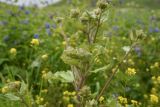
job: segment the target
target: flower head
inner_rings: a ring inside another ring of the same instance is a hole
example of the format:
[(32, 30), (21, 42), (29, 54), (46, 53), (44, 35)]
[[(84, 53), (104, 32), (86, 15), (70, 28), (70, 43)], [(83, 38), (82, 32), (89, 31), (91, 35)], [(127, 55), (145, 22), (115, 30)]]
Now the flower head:
[(17, 54), (17, 52), (16, 48), (11, 48), (10, 50), (10, 54), (15, 55)]
[(74, 105), (72, 104), (68, 104), (67, 107), (74, 107)]
[(159, 98), (158, 100), (158, 98), (159, 97), (153, 94), (152, 95), (151, 93), (150, 98), (151, 103), (158, 103)]
[(104, 101), (104, 97), (102, 95), (99, 99), (99, 101), (100, 103)]
[(37, 45), (38, 47), (39, 43), (39, 40), (37, 39), (32, 39), (31, 44), (33, 45)]
[(136, 74), (136, 70), (133, 68), (129, 68), (126, 70), (126, 74), (130, 76), (131, 76)]

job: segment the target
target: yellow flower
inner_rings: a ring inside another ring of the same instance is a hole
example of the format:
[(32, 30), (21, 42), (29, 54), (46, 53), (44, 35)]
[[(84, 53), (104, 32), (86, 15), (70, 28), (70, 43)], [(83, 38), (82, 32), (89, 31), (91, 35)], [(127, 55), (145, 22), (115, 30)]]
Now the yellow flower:
[(66, 45), (66, 41), (64, 41), (61, 43), (65, 46)]
[(44, 98), (37, 95), (36, 98), (36, 102), (35, 100), (36, 104), (41, 104), (44, 100)]
[(157, 82), (160, 83), (160, 76), (157, 77)]
[(70, 95), (75, 96), (76, 94), (76, 92), (74, 91), (70, 93), (72, 94)]
[(121, 96), (119, 96), (118, 99), (121, 104), (127, 104), (127, 98), (125, 98)]
[(157, 62), (155, 62), (154, 65), (154, 67), (158, 68), (159, 67), (159, 63)]
[(134, 105), (138, 105), (138, 101), (134, 100), (131, 100), (131, 103)]
[(156, 77), (154, 76), (152, 76), (152, 80), (156, 80)]
[(17, 54), (17, 52), (16, 48), (11, 48), (10, 50), (10, 54), (15, 55)]
[(136, 70), (133, 68), (129, 68), (126, 70), (126, 74), (130, 76), (131, 76), (136, 74)]
[(158, 103), (158, 99), (159, 100), (157, 96), (153, 94), (152, 95), (151, 93), (150, 98), (151, 103)]
[(45, 54), (40, 57), (44, 60), (47, 60), (48, 59), (48, 55), (46, 54)]
[(74, 105), (72, 104), (68, 104), (67, 107), (74, 107)]
[(63, 95), (69, 95), (70, 92), (69, 91), (65, 91), (64, 90)]
[(100, 103), (104, 101), (104, 97), (102, 95), (99, 99), (99, 101)]
[(42, 93), (47, 93), (49, 91), (46, 89), (41, 90)]
[(47, 78), (47, 74), (45, 72), (43, 75), (42, 73), (42, 78), (45, 79)]
[(157, 92), (156, 88), (152, 88), (151, 90), (151, 94), (152, 92), (153, 94)]
[(38, 47), (39, 43), (39, 40), (37, 39), (32, 39), (31, 44), (33, 45), (37, 45)]
[(5, 86), (1, 89), (2, 93), (7, 93), (9, 89), (9, 87), (7, 86)]

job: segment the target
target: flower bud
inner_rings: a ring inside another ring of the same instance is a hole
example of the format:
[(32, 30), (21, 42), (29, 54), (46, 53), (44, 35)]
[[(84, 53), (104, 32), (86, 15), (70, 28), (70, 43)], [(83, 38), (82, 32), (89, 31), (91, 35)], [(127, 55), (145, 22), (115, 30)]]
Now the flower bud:
[(87, 13), (85, 11), (80, 18), (80, 19), (82, 23), (86, 23), (89, 19), (89, 17)]
[(79, 16), (80, 12), (80, 10), (78, 9), (72, 9), (70, 13), (71, 18), (75, 18)]
[(17, 54), (17, 50), (15, 48), (11, 48), (10, 50), (10, 54), (15, 55)]
[(102, 9), (102, 10), (107, 8), (108, 4), (106, 0), (100, 0), (97, 2), (97, 6), (101, 9)]

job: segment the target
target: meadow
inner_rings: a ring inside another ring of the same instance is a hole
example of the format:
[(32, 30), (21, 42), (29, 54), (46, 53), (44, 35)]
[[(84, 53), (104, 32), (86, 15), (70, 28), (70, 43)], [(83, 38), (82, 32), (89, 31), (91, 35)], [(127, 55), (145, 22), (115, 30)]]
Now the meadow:
[(59, 3), (42, 8), (18, 6), (8, 5), (0, 2), (0, 107), (160, 107), (160, 34), (160, 0), (94, 0), (64, 0)]

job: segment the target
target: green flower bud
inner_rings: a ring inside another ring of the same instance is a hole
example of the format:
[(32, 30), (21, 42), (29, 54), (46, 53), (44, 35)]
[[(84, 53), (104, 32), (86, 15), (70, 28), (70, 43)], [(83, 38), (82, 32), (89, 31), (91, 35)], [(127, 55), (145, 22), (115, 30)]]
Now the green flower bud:
[(107, 8), (108, 4), (106, 0), (100, 0), (97, 2), (97, 6), (101, 9), (102, 9), (102, 10)]
[(100, 8), (98, 8), (94, 10), (95, 15), (98, 15), (102, 12)]
[(80, 19), (82, 23), (87, 23), (85, 22), (89, 21), (89, 17), (87, 13), (85, 11), (80, 18)]
[(72, 9), (70, 13), (71, 18), (77, 18), (79, 16), (80, 12), (80, 10), (78, 9)]

